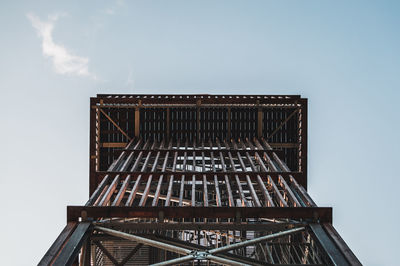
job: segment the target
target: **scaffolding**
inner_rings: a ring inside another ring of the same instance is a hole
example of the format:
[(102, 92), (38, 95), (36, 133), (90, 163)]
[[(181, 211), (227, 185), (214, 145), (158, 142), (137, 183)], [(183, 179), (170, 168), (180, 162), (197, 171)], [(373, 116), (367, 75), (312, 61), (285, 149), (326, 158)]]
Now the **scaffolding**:
[(38, 265), (302, 265), (362, 265), (332, 226), (332, 207), (318, 207), (307, 192), (307, 100), (297, 95), (98, 95), (90, 101), (90, 158), (89, 199), (84, 206), (67, 206), (67, 225), (42, 259)]

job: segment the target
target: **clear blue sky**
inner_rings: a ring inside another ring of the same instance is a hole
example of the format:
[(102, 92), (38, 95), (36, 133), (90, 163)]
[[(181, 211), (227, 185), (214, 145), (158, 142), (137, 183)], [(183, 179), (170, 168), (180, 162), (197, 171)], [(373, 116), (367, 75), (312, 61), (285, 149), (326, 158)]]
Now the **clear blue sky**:
[(88, 196), (89, 97), (99, 93), (210, 93), (241, 94), (300, 94), (309, 99), (309, 191), (319, 206), (334, 206), (334, 225), (364, 265), (394, 265), (398, 262), (400, 233), (399, 176), (396, 168), (400, 163), (399, 87), (400, 83), (400, 6), (398, 1), (319, 1), (84, 1), (3, 1), (0, 10), (0, 83), (2, 102), (0, 106), (1, 120), (0, 187), (1, 213), (0, 226), (2, 261), (5, 265), (31, 265), (37, 263), (66, 224), (66, 205), (84, 204)]

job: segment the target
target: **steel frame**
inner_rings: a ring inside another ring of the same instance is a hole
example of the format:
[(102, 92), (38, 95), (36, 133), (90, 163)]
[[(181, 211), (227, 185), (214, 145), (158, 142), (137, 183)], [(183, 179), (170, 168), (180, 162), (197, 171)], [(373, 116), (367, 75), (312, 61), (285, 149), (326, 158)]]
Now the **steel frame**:
[(269, 265), (297, 265), (301, 264), (322, 265), (361, 265), (358, 260), (332, 226), (332, 207), (318, 207), (307, 192), (307, 100), (297, 95), (98, 95), (90, 101), (90, 197), (84, 206), (67, 206), (67, 225), (38, 265), (142, 265), (146, 264), (163, 265)]

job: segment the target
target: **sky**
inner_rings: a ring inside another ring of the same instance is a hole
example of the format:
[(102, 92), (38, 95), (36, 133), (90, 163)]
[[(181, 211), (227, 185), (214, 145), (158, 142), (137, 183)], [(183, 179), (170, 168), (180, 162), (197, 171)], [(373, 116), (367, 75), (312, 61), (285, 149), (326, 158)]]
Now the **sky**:
[(396, 167), (400, 164), (399, 145), (400, 127), (398, 101), (400, 94), (400, 1), (108, 1), (93, 1), (2, 1), (0, 12), (0, 87), (2, 98), (0, 109), (2, 148), (0, 154), (0, 189), (1, 213), (0, 226), (2, 263), (6, 265), (33, 265), (39, 261), (66, 224), (66, 205), (83, 205), (88, 197), (89, 137), (89, 98), (99, 93), (150, 93), (271, 94), (299, 94), (309, 99), (309, 177), (309, 193), (319, 206), (333, 206), (333, 225), (364, 265), (396, 265), (398, 260), (400, 231), (397, 223), (400, 219), (399, 196), (400, 179)]

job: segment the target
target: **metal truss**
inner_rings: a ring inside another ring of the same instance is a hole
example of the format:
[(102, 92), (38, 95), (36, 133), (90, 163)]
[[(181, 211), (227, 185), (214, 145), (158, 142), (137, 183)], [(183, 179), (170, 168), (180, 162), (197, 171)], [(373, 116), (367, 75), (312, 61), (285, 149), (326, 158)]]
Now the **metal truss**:
[(318, 207), (307, 192), (307, 100), (295, 95), (99, 95), (91, 100), (90, 197), (84, 206), (67, 206), (67, 225), (38, 265), (305, 265), (360, 265), (360, 263), (332, 226), (332, 207)]

